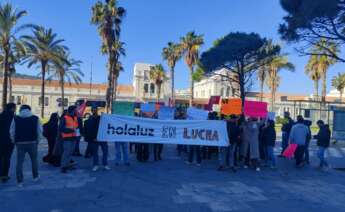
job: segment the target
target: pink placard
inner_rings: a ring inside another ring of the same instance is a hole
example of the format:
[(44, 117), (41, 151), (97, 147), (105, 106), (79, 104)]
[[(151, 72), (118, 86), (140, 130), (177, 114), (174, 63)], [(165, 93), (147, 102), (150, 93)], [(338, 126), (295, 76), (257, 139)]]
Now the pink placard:
[(245, 101), (244, 110), (244, 115), (250, 117), (262, 118), (266, 118), (267, 116), (268, 111), (267, 110), (267, 104), (266, 102), (250, 101)]

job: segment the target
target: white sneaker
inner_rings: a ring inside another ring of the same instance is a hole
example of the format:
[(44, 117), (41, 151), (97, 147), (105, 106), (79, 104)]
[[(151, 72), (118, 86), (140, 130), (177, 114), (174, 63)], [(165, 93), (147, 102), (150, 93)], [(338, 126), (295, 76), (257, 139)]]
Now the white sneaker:
[(33, 178), (33, 180), (34, 182), (38, 182), (40, 179), (40, 175), (37, 176), (39, 177)]
[(112, 169), (108, 166), (104, 166), (104, 170), (108, 171)]
[(259, 172), (262, 170), (260, 168), (256, 168), (256, 171)]
[(100, 166), (94, 166), (92, 170), (94, 172), (98, 171), (99, 167)]
[(20, 188), (22, 188), (23, 187), (23, 183), (19, 183), (16, 185)]

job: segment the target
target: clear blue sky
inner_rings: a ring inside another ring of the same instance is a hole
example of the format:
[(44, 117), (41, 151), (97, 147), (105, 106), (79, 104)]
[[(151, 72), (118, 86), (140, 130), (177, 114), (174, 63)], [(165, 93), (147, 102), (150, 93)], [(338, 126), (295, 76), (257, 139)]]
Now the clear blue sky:
[[(151, 64), (162, 63), (166, 66), (161, 57), (161, 51), (168, 41), (179, 41), (179, 38), (189, 31), (194, 30), (200, 34), (204, 34), (205, 42), (202, 50), (208, 49), (214, 40), (234, 31), (254, 32), (258, 33), (264, 37), (271, 38), (280, 43), (284, 46), (284, 52), (289, 53), (289, 58), (296, 66), (296, 73), (281, 72), (282, 80), (279, 91), (283, 92), (301, 94), (309, 94), (313, 91), (312, 82), (304, 75), (304, 68), (307, 58), (299, 57), (292, 47), (279, 40), (277, 29), (285, 13), (280, 7), (278, 0), (159, 0), (120, 0), (121, 5), (127, 9), (127, 14), (122, 27), (122, 39), (126, 44), (127, 57), (122, 58), (125, 70), (121, 75), (119, 81), (122, 85), (132, 83), (133, 67), (136, 62), (153, 63)], [(85, 74), (84, 81), (88, 82), (91, 62), (94, 68), (94, 82), (106, 82), (106, 56), (102, 56), (99, 51), (101, 42), (95, 26), (90, 24), (91, 8), (96, 0), (7, 0), (20, 9), (28, 10), (28, 14), (21, 23), (32, 23), (52, 28), (60, 37), (66, 40), (66, 44), (70, 49), (74, 57), (83, 61), (82, 69)], [(188, 88), (188, 70), (181, 60), (176, 66), (176, 88)], [(330, 89), (330, 78), (339, 71), (343, 71), (341, 63), (331, 68), (328, 80)], [(25, 67), (21, 67), (19, 72), (31, 74), (38, 74), (36, 69), (29, 70)], [(258, 90), (256, 85), (252, 90)]]

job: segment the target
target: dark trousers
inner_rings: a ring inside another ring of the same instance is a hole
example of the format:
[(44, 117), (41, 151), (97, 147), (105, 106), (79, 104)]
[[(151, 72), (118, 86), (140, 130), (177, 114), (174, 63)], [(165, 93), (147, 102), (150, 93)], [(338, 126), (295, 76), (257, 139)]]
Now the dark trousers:
[(23, 173), (23, 164), (25, 159), (25, 155), (28, 154), (30, 157), (32, 165), (32, 172), (33, 178), (37, 178), (39, 176), (38, 171), (38, 162), (37, 158), (38, 150), (38, 145), (37, 143), (33, 143), (31, 144), (18, 144), (16, 145), (17, 151), (17, 162), (16, 169), (17, 181), (18, 183), (22, 183), (24, 178)]
[(310, 140), (308, 140), (307, 139), (305, 148), (304, 153), (304, 159), (308, 164), (309, 162), (309, 146)]
[(149, 158), (149, 144), (137, 144), (137, 160), (140, 162), (146, 162)]
[(77, 137), (75, 145), (75, 147), (73, 155), (79, 155), (80, 153), (80, 143), (81, 137)]
[(92, 146), (93, 164), (94, 166), (98, 166), (99, 164), (99, 157), (98, 152), (100, 146), (103, 154), (102, 157), (102, 164), (103, 166), (107, 166), (108, 164), (108, 143), (104, 142), (92, 142), (91, 145)]
[(10, 164), (11, 157), (13, 152), (14, 146), (13, 144), (9, 144), (7, 145), (1, 145), (0, 148), (0, 177), (7, 177), (9, 172)]
[(303, 145), (298, 145), (297, 150), (296, 148), (295, 154), (296, 166), (299, 166), (304, 160), (305, 146)]
[(196, 161), (199, 165), (201, 162), (201, 148), (200, 146), (196, 146), (192, 145), (190, 146), (189, 147), (188, 160), (191, 164), (193, 162), (194, 154), (196, 154)]
[(48, 143), (48, 153), (47, 155), (43, 157), (43, 161), (49, 163), (53, 163), (53, 151), (55, 146), (56, 140), (56, 138), (49, 138), (47, 139)]
[(85, 152), (85, 157), (86, 157), (92, 156), (93, 151), (91, 141), (89, 141), (88, 140), (87, 145)]
[(154, 158), (155, 162), (157, 160), (161, 160), (161, 155), (163, 148), (163, 144), (154, 144)]

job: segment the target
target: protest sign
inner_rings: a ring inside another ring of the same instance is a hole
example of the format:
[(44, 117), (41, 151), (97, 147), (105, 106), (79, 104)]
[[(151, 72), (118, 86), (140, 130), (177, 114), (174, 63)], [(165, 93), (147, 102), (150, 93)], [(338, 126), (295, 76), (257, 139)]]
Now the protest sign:
[(163, 106), (161, 106), (159, 111), (158, 114), (158, 119), (163, 120), (174, 120), (175, 114), (175, 108), (171, 107)]
[(162, 120), (145, 118), (124, 116), (118, 115), (103, 114), (101, 117), (97, 140), (107, 142), (123, 142), (146, 143), (178, 144), (189, 145), (221, 146), (228, 146), (228, 138), (226, 126), (226, 122), (222, 121), (204, 120)]
[(113, 114), (122, 115), (133, 116), (134, 112), (134, 103), (130, 102), (120, 102), (116, 101), (115, 103), (114, 101), (112, 108), (112, 112)]
[(267, 116), (268, 111), (267, 110), (267, 103), (265, 102), (249, 101), (245, 101), (244, 108), (244, 115), (246, 116), (260, 118), (266, 118)]
[(187, 110), (187, 119), (190, 120), (207, 120), (208, 118), (208, 113), (210, 112), (203, 110), (192, 107), (189, 107)]
[(240, 115), (242, 112), (242, 103), (241, 99), (224, 99), (223, 101), (222, 99), (221, 112), (222, 114), (227, 115)]

